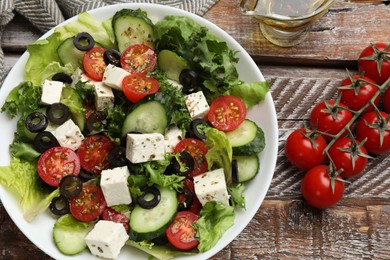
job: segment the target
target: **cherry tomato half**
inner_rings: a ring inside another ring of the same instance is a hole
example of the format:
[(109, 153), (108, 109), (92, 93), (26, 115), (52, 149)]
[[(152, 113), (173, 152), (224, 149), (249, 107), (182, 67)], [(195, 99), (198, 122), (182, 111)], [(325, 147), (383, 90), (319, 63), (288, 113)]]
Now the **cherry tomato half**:
[[(184, 182), (183, 187), (187, 188), (191, 191), (193, 196), (193, 200), (192, 205), (186, 210), (189, 211), (190, 211), (196, 214), (198, 214), (199, 213), (201, 208), (201, 204), (195, 193), (194, 185), (193, 181), (187, 178), (185, 178), (183, 182)], [(186, 200), (185, 195), (179, 193), (178, 196), (178, 202), (181, 203)]]
[(334, 163), (336, 170), (343, 169), (340, 175), (344, 178), (347, 178), (355, 176), (362, 172), (368, 163), (367, 152), (364, 146), (360, 146), (360, 141), (355, 140), (356, 144), (355, 146), (348, 137), (339, 139), (333, 144), (329, 150), (329, 155)]
[[(328, 100), (320, 103), (315, 106), (310, 115), (310, 124), (312, 128), (318, 127), (317, 128), (319, 131), (329, 133), (327, 134), (335, 135), (339, 133), (351, 120), (353, 116), (351, 112), (345, 109), (337, 109), (337, 111), (332, 111), (336, 109), (335, 108), (336, 101), (332, 100)], [(331, 140), (332, 137), (324, 135), (325, 140)], [(341, 103), (337, 104), (341, 107), (346, 107), (344, 104)], [(348, 134), (346, 130), (344, 135)]]
[(206, 171), (208, 166), (207, 161), (205, 157), (205, 155), (208, 151), (207, 147), (205, 145), (202, 141), (192, 138), (186, 138), (182, 140), (175, 146), (174, 151), (174, 153), (178, 153), (184, 151), (190, 153), (193, 158), (195, 163), (194, 168), (192, 172), (188, 174), (189, 177), (193, 177), (198, 175)]
[(80, 172), (80, 161), (76, 153), (72, 149), (64, 147), (52, 147), (44, 152), (39, 158), (37, 167), (38, 173), (42, 180), (51, 186), (58, 187), (60, 182), (62, 178), (68, 175), (75, 175), (77, 176)]
[[(390, 59), (389, 46), (385, 43), (377, 43), (369, 46), (364, 49), (361, 53), (358, 60), (358, 69), (360, 73), (364, 72), (364, 75), (372, 79), (380, 85), (384, 83), (390, 76)], [(378, 70), (378, 64), (380, 64), (379, 71)]]
[(324, 165), (320, 165), (314, 167), (307, 172), (304, 176), (301, 185), (301, 191), (304, 198), (308, 203), (310, 205), (317, 208), (328, 208), (333, 206), (342, 198), (344, 191), (344, 183), (339, 180), (335, 180), (334, 193), (332, 190), (331, 183), (331, 179), (328, 173), (328, 167)]
[(177, 213), (175, 218), (166, 231), (166, 236), (170, 243), (175, 247), (181, 250), (189, 250), (195, 248), (199, 243), (199, 241), (195, 239), (196, 231), (192, 225), (199, 217), (192, 212), (188, 211), (181, 211)]
[(159, 89), (159, 82), (155, 78), (146, 76), (144, 74), (136, 73), (132, 73), (124, 78), (122, 82), (122, 88), (125, 95), (127, 99), (134, 103), (138, 102), (140, 100), (146, 96), (152, 94), (156, 93)]
[(208, 114), (208, 119), (213, 126), (219, 130), (224, 131), (231, 131), (237, 128), (244, 120), (246, 116), (246, 107), (244, 102), (240, 98), (233, 96), (221, 96), (214, 100), (210, 106), (210, 110)]
[(74, 197), (69, 200), (70, 211), (73, 216), (77, 219), (81, 221), (87, 222), (92, 221), (98, 218), (102, 214), (106, 207), (106, 202), (101, 188), (95, 185), (88, 183), (84, 183), (80, 194)]
[(286, 156), (290, 163), (299, 168), (307, 170), (315, 166), (320, 164), (325, 159), (326, 155), (324, 152), (325, 147), (327, 146), (325, 139), (321, 136), (314, 136), (312, 142), (310, 139), (307, 132), (303, 127), (294, 131), (289, 135), (286, 141), (285, 146), (285, 152)]
[(126, 70), (131, 73), (136, 73), (145, 74), (151, 71), (153, 71), (156, 65), (157, 59), (156, 52), (155, 54), (154, 50), (147, 46), (142, 44), (136, 44), (128, 47), (123, 51), (121, 56), (120, 61), (122, 68)]
[(106, 67), (106, 63), (104, 61), (104, 53), (107, 49), (100, 47), (94, 47), (86, 52), (84, 55), (83, 60), (83, 65), (84, 69), (86, 72), (87, 76), (94, 80), (99, 81), (101, 81)]
[[(356, 129), (356, 138), (361, 141), (367, 138), (367, 140), (364, 145), (368, 152), (374, 154), (381, 154), (390, 151), (390, 120), (386, 124), (385, 121), (386, 117), (388, 117), (388, 114), (384, 112), (380, 112), (380, 117), (378, 117), (377, 113), (375, 111), (364, 114), (358, 122)], [(383, 132), (383, 140), (381, 144), (381, 132)]]
[[(341, 95), (341, 99), (340, 101), (352, 110), (357, 111), (367, 104), (375, 94), (379, 91), (377, 87), (372, 84), (377, 84), (373, 80), (367, 77), (362, 77), (359, 75), (352, 75), (352, 82), (350, 77), (347, 77), (341, 84), (341, 88), (338, 90)], [(366, 108), (363, 112), (364, 113), (374, 110), (374, 108), (371, 104), (370, 106)], [(374, 101), (375, 105), (378, 105), (380, 97), (379, 95)], [(371, 82), (371, 83), (364, 82), (366, 81)], [(346, 86), (349, 86), (347, 90)]]
[(109, 162), (108, 155), (111, 150), (115, 145), (114, 143), (110, 141), (107, 137), (100, 135), (93, 135), (85, 138), (78, 150), (78, 155), (80, 159), (81, 167), (87, 171), (94, 174), (100, 174), (102, 170), (109, 168), (110, 164)]

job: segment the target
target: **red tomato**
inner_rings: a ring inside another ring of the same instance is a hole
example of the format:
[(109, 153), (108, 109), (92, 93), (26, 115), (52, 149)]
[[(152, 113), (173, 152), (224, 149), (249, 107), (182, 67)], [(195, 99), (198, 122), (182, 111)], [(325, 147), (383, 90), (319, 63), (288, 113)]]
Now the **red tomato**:
[(100, 135), (93, 135), (85, 138), (78, 150), (78, 155), (80, 159), (81, 167), (87, 171), (94, 174), (100, 174), (102, 170), (109, 168), (110, 164), (108, 159), (108, 155), (110, 151), (115, 145), (114, 143), (110, 141), (107, 137)]
[(329, 150), (329, 155), (333, 162), (335, 166), (336, 170), (343, 169), (340, 175), (344, 178), (347, 178), (355, 176), (362, 172), (368, 163), (367, 152), (364, 146), (363, 147), (357, 139), (354, 145), (348, 137), (339, 139), (333, 144)]
[[(328, 100), (320, 103), (315, 106), (311, 113), (310, 118), (310, 124), (312, 128), (316, 127), (319, 131), (329, 133), (327, 134), (335, 135), (339, 133), (351, 120), (353, 116), (351, 112), (345, 109), (340, 109), (336, 108), (336, 101), (332, 100)], [(330, 140), (333, 138), (324, 134), (325, 140)], [(346, 107), (344, 104), (341, 103), (337, 104), (341, 107)], [(346, 131), (344, 135), (348, 132)]]
[(143, 74), (136, 73), (132, 73), (124, 78), (122, 82), (122, 88), (125, 95), (127, 99), (134, 103), (138, 102), (141, 99), (148, 95), (156, 93), (159, 89), (159, 83), (155, 78), (151, 77), (147, 77)]
[(324, 150), (327, 144), (323, 137), (318, 135), (311, 137), (309, 133), (303, 128), (294, 131), (290, 134), (286, 141), (285, 148), (285, 152), (286, 156), (290, 163), (299, 168), (307, 170), (315, 166), (320, 164), (325, 159), (326, 155), (324, 152)]
[[(187, 188), (192, 191), (193, 197), (193, 202), (191, 206), (188, 210), (196, 214), (198, 214), (201, 208), (201, 204), (195, 193), (193, 181), (187, 178), (185, 178), (183, 187)], [(179, 203), (180, 203), (186, 199), (184, 196), (184, 195), (179, 193), (178, 195), (178, 199)]]
[(129, 232), (129, 219), (125, 214), (121, 213), (110, 207), (106, 207), (102, 214), (102, 219), (105, 220), (112, 221), (118, 223), (122, 223), (125, 228), (127, 233)]
[[(372, 44), (364, 49), (361, 53), (358, 60), (358, 69), (360, 73), (364, 72), (364, 75), (372, 79), (380, 85), (384, 83), (390, 76), (390, 60), (389, 45), (382, 43), (375, 43), (377, 44)], [(378, 64), (382, 64), (381, 65), (378, 72)]]
[[(375, 111), (363, 115), (361, 119), (358, 122), (356, 130), (356, 138), (361, 141), (367, 138), (367, 140), (364, 145), (368, 152), (374, 154), (381, 154), (390, 151), (390, 122), (388, 119), (386, 123), (386, 117), (388, 117), (388, 114), (384, 112), (380, 112), (380, 116), (379, 117)], [(383, 139), (381, 143), (381, 135)]]
[(94, 47), (86, 52), (84, 55), (83, 60), (83, 65), (84, 69), (86, 72), (87, 76), (94, 80), (98, 81), (102, 81), (103, 76), (106, 66), (104, 59), (104, 53), (107, 49), (100, 47)]
[(142, 44), (135, 44), (137, 45), (132, 45), (126, 48), (123, 52), (121, 56), (120, 61), (122, 68), (126, 70), (131, 73), (136, 73), (145, 74), (151, 71), (153, 71), (156, 65), (157, 59), (156, 52), (155, 54), (154, 50), (147, 46)]
[(202, 173), (206, 171), (208, 166), (207, 161), (205, 157), (205, 155), (208, 151), (208, 150), (204, 143), (201, 141), (197, 139), (191, 138), (185, 138), (178, 143), (174, 149), (174, 153), (178, 153), (184, 151), (185, 151), (191, 154), (191, 155), (194, 159), (195, 164), (194, 166), (194, 170), (187, 176), (192, 177), (193, 177)]
[(102, 214), (106, 207), (106, 202), (101, 188), (95, 185), (88, 183), (84, 183), (80, 194), (74, 197), (69, 200), (70, 210), (71, 214), (77, 219), (81, 221), (87, 222), (95, 220)]
[(195, 248), (200, 242), (195, 238), (196, 232), (195, 228), (191, 225), (200, 218), (192, 212), (186, 211), (182, 211), (178, 212), (175, 218), (166, 231), (166, 236), (170, 243), (175, 247), (181, 250), (189, 250)]
[(329, 168), (324, 165), (319, 165), (309, 170), (304, 176), (301, 185), (301, 191), (303, 196), (308, 203), (310, 205), (317, 208), (328, 208), (333, 206), (342, 198), (344, 191), (344, 183), (339, 180), (335, 180), (334, 191), (332, 191), (331, 182), (331, 178), (329, 175)]
[(386, 113), (390, 113), (390, 87), (388, 87), (384, 94), (383, 98), (383, 102), (384, 110)]
[[(341, 95), (341, 99), (340, 101), (352, 110), (357, 111), (367, 104), (371, 99), (379, 90), (374, 84), (377, 84), (373, 80), (367, 77), (362, 77), (359, 75), (355, 75), (346, 78), (341, 84), (341, 88), (338, 90)], [(374, 110), (374, 107), (371, 105), (365, 109), (363, 113), (365, 113)], [(380, 97), (379, 94), (374, 103), (378, 105)], [(372, 84), (364, 82), (363, 80), (373, 83)]]
[(233, 96), (221, 96), (213, 101), (210, 108), (208, 115), (208, 119), (213, 126), (219, 130), (224, 131), (231, 131), (237, 128), (244, 120), (246, 116), (246, 107), (244, 102), (240, 98)]
[(38, 161), (37, 167), (38, 173), (42, 180), (51, 186), (58, 187), (60, 182), (62, 178), (68, 175), (75, 175), (77, 176), (80, 172), (80, 161), (76, 153), (72, 149), (64, 147), (54, 147), (45, 151), (40, 157)]

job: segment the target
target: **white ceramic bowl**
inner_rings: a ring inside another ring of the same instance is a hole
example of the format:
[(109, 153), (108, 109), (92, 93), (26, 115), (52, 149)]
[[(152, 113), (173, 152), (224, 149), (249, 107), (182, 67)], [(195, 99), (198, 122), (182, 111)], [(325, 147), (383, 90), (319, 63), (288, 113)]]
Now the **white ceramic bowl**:
[[(265, 101), (248, 111), (248, 117), (256, 122), (263, 130), (265, 134), (266, 146), (264, 150), (260, 155), (260, 172), (248, 185), (245, 191), (247, 210), (236, 209), (235, 224), (226, 232), (217, 244), (209, 251), (189, 257), (182, 257), (177, 259), (205, 259), (209, 258), (224, 248), (247, 226), (258, 210), (265, 196), (271, 182), (276, 164), (278, 143), (278, 132), (277, 119), (274, 104), (269, 92)], [(221, 39), (227, 42), (230, 48), (238, 51), (239, 62), (237, 68), (241, 79), (247, 82), (264, 81), (264, 78), (257, 66), (248, 54), (234, 39), (221, 29), (212, 23), (200, 17), (176, 8), (161, 5), (149, 4), (135, 4), (120, 4), (100, 8), (90, 11), (90, 14), (100, 20), (104, 20), (113, 16), (116, 11), (125, 8), (135, 9), (140, 8), (147, 12), (150, 17), (160, 19), (167, 15), (174, 15), (187, 16), (207, 28)], [(19, 201), (9, 192), (0, 185), (0, 199), (11, 218), (28, 239), (47, 254), (56, 259), (96, 259), (86, 249), (84, 253), (72, 257), (61, 254), (56, 247), (52, 238), (52, 228), (55, 220), (48, 212), (40, 215), (30, 223), (23, 218)], [(9, 165), (10, 159), (8, 148), (12, 141), (16, 127), (16, 120), (9, 120), (3, 112), (0, 116), (1, 127), (0, 144), (0, 166)], [(10, 72), (1, 89), (0, 96), (0, 107), (4, 104), (6, 97), (13, 87), (17, 86), (24, 78), (24, 67), (28, 58), (28, 54), (26, 51)], [(129, 246), (124, 246), (118, 259), (148, 259), (146, 254)], [(40, 38), (45, 38), (54, 31), (51, 30)], [(60, 25), (76, 20), (76, 16)]]

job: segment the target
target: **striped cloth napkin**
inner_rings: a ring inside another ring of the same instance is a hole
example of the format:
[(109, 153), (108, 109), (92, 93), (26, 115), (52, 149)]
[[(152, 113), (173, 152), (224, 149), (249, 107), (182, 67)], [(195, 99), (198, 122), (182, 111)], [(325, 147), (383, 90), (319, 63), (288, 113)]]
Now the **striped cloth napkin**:
[(1, 48), (1, 38), (5, 27), (12, 19), (14, 15), (13, 11), (16, 11), (25, 17), (43, 33), (70, 17), (77, 15), (78, 13), (108, 5), (120, 3), (151, 3), (167, 5), (182, 9), (202, 16), (205, 12), (215, 4), (219, 0), (0, 0), (0, 87), (6, 74), (4, 70), (4, 54)]

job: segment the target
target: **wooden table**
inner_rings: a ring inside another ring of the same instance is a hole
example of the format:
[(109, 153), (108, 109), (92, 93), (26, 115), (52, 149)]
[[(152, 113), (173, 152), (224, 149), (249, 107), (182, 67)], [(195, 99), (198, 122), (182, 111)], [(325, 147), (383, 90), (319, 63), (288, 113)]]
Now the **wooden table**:
[[(304, 258), (319, 259), (341, 258), (346, 259), (390, 259), (390, 160), (389, 153), (376, 157), (370, 161), (365, 173), (351, 180), (351, 184), (347, 184), (343, 200), (331, 209), (321, 210), (314, 209), (303, 202), (299, 189), (304, 172), (293, 167), (287, 162), (284, 153), (284, 144), (289, 132), (303, 125), (302, 121), (307, 120), (311, 109), (316, 102), (334, 97), (337, 88), (346, 75), (346, 68), (356, 72), (358, 54), (370, 43), (379, 42), (390, 43), (390, 10), (389, 1), (370, 0), (364, 1), (359, 0), (348, 2), (337, 0), (328, 13), (317, 23), (305, 41), (296, 47), (282, 48), (274, 46), (263, 38), (255, 21), (240, 14), (238, 0), (221, 0), (206, 13), (205, 17), (222, 28), (237, 40), (249, 53), (258, 64), (265, 78), (270, 81), (270, 87), (276, 108), (280, 130), (279, 155), (273, 180), (264, 202), (254, 218), (243, 232), (229, 245), (216, 255), (212, 259), (300, 259)], [(13, 223), (0, 203), (0, 259), (50, 259), (46, 255), (29, 242)], [(1, 43), (6, 55), (5, 65), (8, 70), (17, 60), (28, 44), (39, 37), (40, 33), (18, 15), (6, 29)]]

